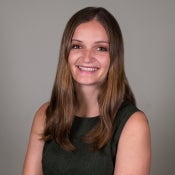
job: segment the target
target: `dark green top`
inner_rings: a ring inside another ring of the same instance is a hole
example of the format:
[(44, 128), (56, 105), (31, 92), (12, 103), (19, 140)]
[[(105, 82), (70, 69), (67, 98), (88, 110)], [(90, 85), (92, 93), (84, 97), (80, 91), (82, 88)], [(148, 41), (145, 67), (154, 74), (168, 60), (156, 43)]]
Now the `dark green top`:
[(121, 106), (117, 115), (115, 119), (114, 125), (115, 131), (111, 140), (104, 148), (98, 151), (94, 152), (89, 149), (89, 145), (83, 142), (80, 138), (96, 125), (99, 120), (99, 117), (87, 118), (79, 117), (75, 117), (71, 131), (71, 134), (73, 138), (73, 143), (77, 148), (74, 152), (70, 152), (63, 150), (54, 140), (45, 143), (43, 151), (42, 163), (44, 175), (113, 175), (114, 170), (116, 153), (117, 149), (118, 142), (123, 128), (126, 122), (131, 115), (139, 109), (129, 103), (125, 102)]

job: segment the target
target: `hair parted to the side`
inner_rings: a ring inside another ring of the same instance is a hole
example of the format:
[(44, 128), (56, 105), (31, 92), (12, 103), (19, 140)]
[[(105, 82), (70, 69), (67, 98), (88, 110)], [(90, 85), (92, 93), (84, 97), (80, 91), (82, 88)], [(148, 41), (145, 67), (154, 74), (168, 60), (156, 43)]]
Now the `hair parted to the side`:
[(95, 151), (103, 147), (111, 138), (113, 130), (113, 122), (116, 115), (120, 106), (124, 100), (128, 100), (131, 103), (135, 105), (135, 99), (133, 94), (129, 86), (129, 84), (125, 74), (124, 65), (124, 50), (122, 34), (118, 23), (111, 13), (110, 13), (105, 9), (101, 7), (88, 7), (79, 11), (72, 16), (68, 22), (65, 28), (62, 38), (60, 49), (59, 59), (56, 76), (55, 80), (49, 105), (46, 111), (46, 122), (45, 129), (43, 134), (42, 139), (46, 141), (53, 139), (55, 139), (60, 146), (66, 150), (71, 151), (75, 149), (74, 145), (70, 142), (70, 131), (74, 117), (78, 102), (77, 103), (76, 92), (74, 85), (74, 81), (72, 77), (68, 63), (68, 58), (71, 47), (71, 40), (75, 30), (77, 26), (81, 24), (95, 19), (96, 20), (101, 23), (101, 24), (105, 29), (109, 38), (110, 44), (109, 48), (110, 56), (110, 66), (108, 74), (106, 80), (103, 84), (99, 95), (98, 100), (100, 111), (100, 120), (96, 127), (94, 128), (85, 136), (84, 141), (90, 144)]

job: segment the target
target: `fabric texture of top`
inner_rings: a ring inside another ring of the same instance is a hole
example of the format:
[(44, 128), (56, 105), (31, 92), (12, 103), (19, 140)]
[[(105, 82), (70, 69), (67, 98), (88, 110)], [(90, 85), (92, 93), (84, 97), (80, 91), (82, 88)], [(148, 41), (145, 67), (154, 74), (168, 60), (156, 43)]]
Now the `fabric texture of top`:
[(53, 140), (45, 143), (44, 146), (42, 160), (43, 174), (46, 175), (113, 175), (114, 171), (115, 164), (115, 160), (117, 149), (118, 142), (122, 131), (125, 124), (131, 115), (139, 109), (127, 102), (124, 102), (121, 106), (116, 116), (114, 124), (114, 133), (112, 138), (108, 144), (101, 149), (97, 151), (92, 151), (87, 143), (83, 142), (81, 138), (95, 126), (99, 122), (99, 117), (86, 118), (80, 117), (75, 117), (71, 130), (72, 140), (77, 150), (70, 152), (63, 149)]

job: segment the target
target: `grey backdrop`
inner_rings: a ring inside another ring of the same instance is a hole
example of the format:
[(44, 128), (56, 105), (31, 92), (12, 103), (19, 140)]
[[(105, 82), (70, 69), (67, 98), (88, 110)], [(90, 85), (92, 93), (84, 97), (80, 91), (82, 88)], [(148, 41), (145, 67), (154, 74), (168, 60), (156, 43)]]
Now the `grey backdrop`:
[(82, 7), (91, 6), (103, 6), (113, 13), (119, 22), (123, 33), (125, 45), (125, 59), (126, 71), (129, 80), (137, 99), (138, 106), (147, 114), (150, 124), (152, 135), (152, 153), (153, 151), (151, 175), (171, 175), (175, 174), (174, 164), (175, 160), (175, 141), (174, 137), (175, 131), (174, 127), (175, 121), (175, 92), (175, 82), (174, 78), (175, 72), (175, 1), (173, 0), (79, 0), (27, 0), (0, 0), (0, 174), (9, 175), (17, 175), (21, 174), (22, 166), (27, 145), (29, 132), (34, 114), (40, 105), (49, 99), (55, 74), (59, 49), (59, 43), (65, 25), (70, 16)]

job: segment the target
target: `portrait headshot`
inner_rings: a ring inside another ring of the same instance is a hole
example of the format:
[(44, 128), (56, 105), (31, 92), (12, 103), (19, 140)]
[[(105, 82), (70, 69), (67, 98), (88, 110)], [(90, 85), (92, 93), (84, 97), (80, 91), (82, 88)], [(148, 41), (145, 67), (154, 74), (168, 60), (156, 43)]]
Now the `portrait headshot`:
[(173, 125), (175, 121), (174, 114), (175, 95), (174, 94), (175, 84), (173, 80), (175, 72), (174, 67), (175, 63), (174, 34), (175, 29), (174, 14), (175, 2), (171, 1), (161, 2), (157, 0), (150, 2), (134, 0), (134, 2), (126, 1), (121, 2), (112, 0), (106, 1), (79, 1), (71, 2), (67, 0), (61, 1), (9, 1), (0, 1), (1, 24), (0, 37), (0, 70), (1, 78), (0, 101), (1, 155), (0, 174), (46, 175), (154, 175), (175, 174), (173, 163), (175, 159), (173, 151), (175, 145), (174, 136), (175, 130)]

